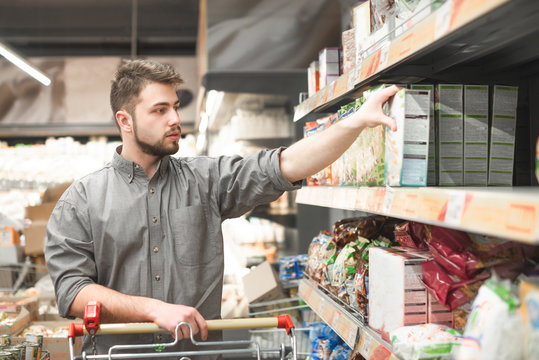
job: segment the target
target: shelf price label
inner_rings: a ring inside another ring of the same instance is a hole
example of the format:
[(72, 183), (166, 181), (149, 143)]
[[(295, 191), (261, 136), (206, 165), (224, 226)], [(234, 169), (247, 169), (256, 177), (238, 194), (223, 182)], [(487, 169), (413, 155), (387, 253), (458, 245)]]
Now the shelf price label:
[(508, 230), (529, 235), (533, 235), (534, 230), (537, 217), (537, 211), (536, 206), (527, 204), (523, 204), (511, 203), (509, 206), (508, 216), (507, 218), (506, 227)]
[(435, 39), (437, 39), (444, 35), (449, 29), (450, 25), (452, 5), (453, 1), (451, 0), (450, 1), (446, 1), (443, 5), (439, 7), (436, 13), (435, 30)]
[(384, 214), (390, 214), (392, 204), (395, 190), (391, 187), (387, 186), (389, 187), (386, 187), (385, 196), (383, 205), (382, 210)]
[(445, 218), (445, 222), (450, 225), (460, 225), (462, 217), (464, 210), (466, 199), (466, 191), (451, 191), (450, 194), (446, 214)]
[(364, 358), (369, 359), (369, 356), (372, 338), (366, 331), (362, 331), (359, 345), (360, 344), (359, 352)]

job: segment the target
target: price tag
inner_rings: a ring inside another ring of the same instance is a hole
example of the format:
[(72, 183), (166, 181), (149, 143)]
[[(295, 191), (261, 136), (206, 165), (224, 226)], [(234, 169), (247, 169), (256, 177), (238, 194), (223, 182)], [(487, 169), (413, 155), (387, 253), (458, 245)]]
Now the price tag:
[(331, 321), (331, 325), (336, 329), (339, 323), (340, 317), (341, 315), (339, 311), (335, 310), (333, 314), (333, 317)]
[(384, 214), (390, 214), (390, 212), (393, 200), (394, 194), (394, 189), (391, 187), (387, 186), (386, 189), (384, 201), (382, 209)]
[(318, 305), (318, 311), (319, 315), (323, 314), (324, 306), (325, 302), (324, 298), (320, 298), (320, 301)]
[(361, 335), (362, 341), (361, 340), (360, 354), (367, 359), (369, 359), (369, 354), (372, 338), (371, 336), (364, 331), (363, 331)]
[(445, 222), (451, 225), (460, 225), (464, 209), (466, 198), (466, 191), (451, 191), (449, 199), (445, 218)]
[(349, 330), (349, 332), (347, 338), (347, 344), (351, 345), (351, 347), (355, 346), (358, 329), (358, 328), (354, 326), (352, 326)]
[(436, 13), (435, 39), (437, 39), (444, 35), (449, 29), (450, 25), (452, 5), (453, 1), (446, 1), (443, 5), (439, 7)]

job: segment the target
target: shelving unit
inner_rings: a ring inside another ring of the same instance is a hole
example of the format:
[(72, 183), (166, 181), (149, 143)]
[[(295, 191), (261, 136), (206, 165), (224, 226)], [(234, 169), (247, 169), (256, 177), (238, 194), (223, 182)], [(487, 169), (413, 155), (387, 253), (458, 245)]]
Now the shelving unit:
[(467, 231), (506, 238), (530, 244), (539, 245), (539, 188), (519, 187), (497, 188), (443, 188), (437, 187), (415, 188), (367, 187), (304, 187), (298, 191), (296, 201), (302, 204), (361, 211)]
[[(522, 0), (447, 0), (442, 6), (407, 23), (408, 28), (397, 28), (367, 50), (362, 63), (295, 107), (294, 121), (299, 128), (303, 123), (336, 111), (342, 106), (359, 97), (363, 91), (377, 85), (386, 83), (411, 84), (423, 81), (427, 83), (508, 84), (519, 86), (519, 101), (515, 164), (516, 187), (395, 187), (305, 187), (297, 191), (298, 221), (301, 241), (305, 245), (306, 238), (302, 238), (306, 223), (314, 223), (323, 228), (329, 216), (328, 208), (365, 212), (499, 237), (532, 245), (539, 245), (539, 188), (534, 177), (535, 142), (539, 133), (537, 122), (539, 109), (534, 100), (539, 95), (539, 49), (534, 45), (539, 34), (539, 2)], [(299, 296), (354, 349), (367, 359), (395, 359), (391, 346), (357, 317), (334, 300), (317, 284), (309, 280), (302, 280), (299, 287)]]
[(299, 283), (298, 294), (322, 320), (327, 324), (353, 349), (355, 348), (361, 355), (367, 359), (382, 355), (384, 357), (375, 357), (391, 360), (395, 360), (399, 359), (392, 353), (391, 345), (382, 339), (381, 336), (366, 326), (361, 318), (335, 301), (316, 284), (310, 280), (302, 279)]
[(447, 0), (440, 8), (434, 11), (402, 34), (395, 36), (398, 29), (368, 50), (363, 62), (297, 106), (295, 110), (294, 121), (302, 120), (307, 115), (314, 112), (334, 112), (342, 105), (356, 98), (362, 91), (379, 83), (417, 82), (423, 79), (447, 79), (455, 81), (459, 79), (483, 79), (495, 73), (498, 81), (511, 80), (506, 68), (517, 66), (537, 58), (539, 51), (531, 45), (533, 36), (539, 29), (537, 18), (539, 11), (539, 3), (534, 1), (518, 0)]

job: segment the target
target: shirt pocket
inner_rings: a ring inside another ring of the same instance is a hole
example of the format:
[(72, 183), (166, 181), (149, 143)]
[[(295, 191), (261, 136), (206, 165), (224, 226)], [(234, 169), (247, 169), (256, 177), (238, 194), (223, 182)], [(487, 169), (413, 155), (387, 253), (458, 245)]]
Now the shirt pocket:
[(184, 265), (203, 265), (213, 261), (217, 254), (216, 240), (209, 237), (207, 227), (208, 225), (203, 205), (195, 205), (171, 210), (171, 227), (176, 249), (175, 250), (179, 262)]

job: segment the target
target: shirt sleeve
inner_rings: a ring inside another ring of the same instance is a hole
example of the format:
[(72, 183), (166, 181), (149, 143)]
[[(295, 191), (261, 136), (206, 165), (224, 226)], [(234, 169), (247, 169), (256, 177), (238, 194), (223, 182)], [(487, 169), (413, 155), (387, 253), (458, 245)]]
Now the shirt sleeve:
[(82, 196), (73, 187), (58, 202), (50, 217), (47, 228), (47, 240), (45, 248), (45, 256), (49, 272), (54, 285), (59, 312), (62, 317), (68, 317), (70, 307), (79, 291), (85, 286), (96, 282), (97, 273), (94, 259), (93, 244), (91, 239), (89, 218), (85, 202), (77, 201), (75, 206), (75, 199)]
[(241, 215), (258, 205), (270, 202), (276, 200), (285, 191), (295, 190), (301, 188), (301, 181), (292, 183), (284, 177), (280, 169), (280, 153), (285, 149), (282, 147), (277, 149), (267, 150), (262, 150), (251, 156), (244, 158), (239, 156), (223, 157), (219, 158), (219, 175), (218, 196), (220, 203), (220, 209), (223, 219), (236, 217)]

